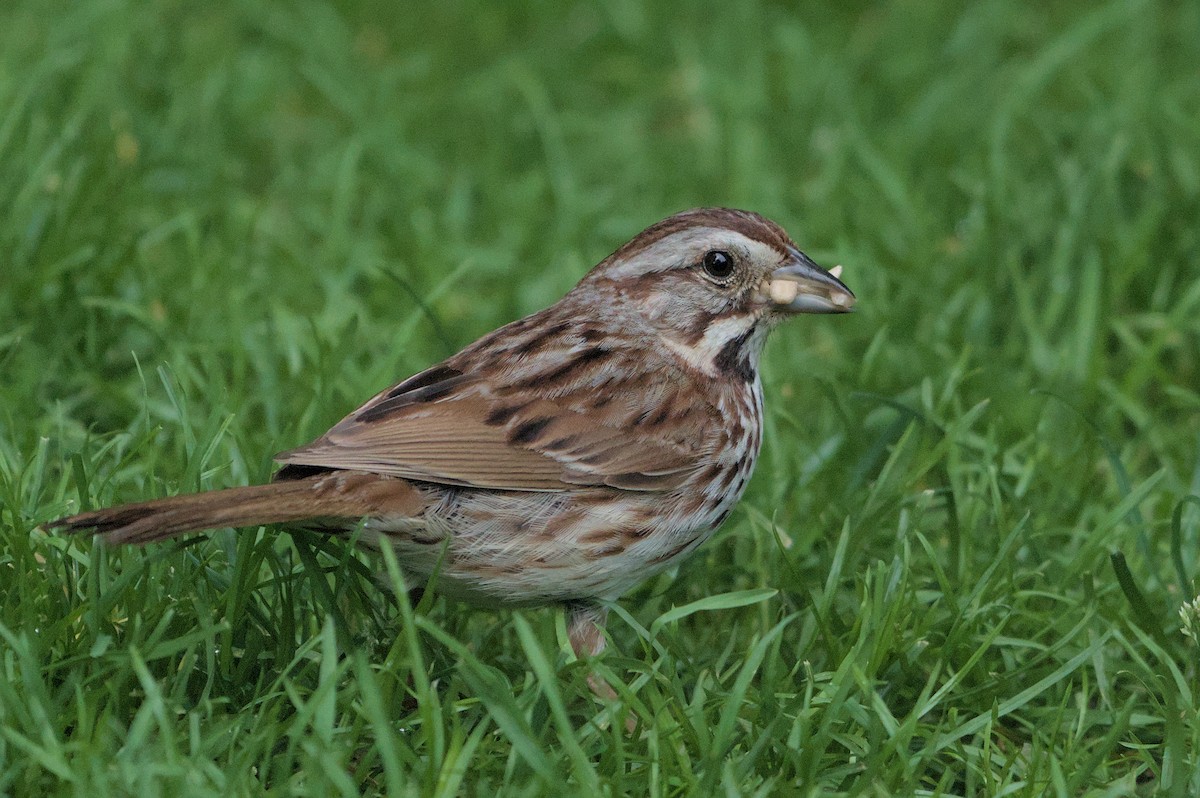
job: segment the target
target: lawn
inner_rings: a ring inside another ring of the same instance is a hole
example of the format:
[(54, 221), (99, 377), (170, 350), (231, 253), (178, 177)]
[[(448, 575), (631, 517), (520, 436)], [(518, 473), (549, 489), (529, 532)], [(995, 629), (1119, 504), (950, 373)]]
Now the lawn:
[[(1200, 795), (1200, 402), (1200, 4), (1183, 2), (1031, 3), (665, 4), (299, 2), (196, 4), (165, 0), (9, 2), (0, 20), (0, 795), (701, 795)], [(818, 263), (842, 265), (860, 304), (848, 317), (799, 317), (774, 335), (764, 359), (767, 441), (746, 497), (717, 536), (677, 570), (641, 586), (615, 606), (602, 672), (626, 685), (619, 706), (594, 700), (555, 608), (490, 613), (432, 596), (410, 605), (394, 558), (314, 534), (232, 529), (136, 550), (42, 532), (37, 524), (80, 508), (267, 480), (273, 453), (308, 441), (376, 391), (439, 360), (499, 325), (552, 303), (597, 261), (654, 220), (700, 204), (746, 207), (778, 220)]]

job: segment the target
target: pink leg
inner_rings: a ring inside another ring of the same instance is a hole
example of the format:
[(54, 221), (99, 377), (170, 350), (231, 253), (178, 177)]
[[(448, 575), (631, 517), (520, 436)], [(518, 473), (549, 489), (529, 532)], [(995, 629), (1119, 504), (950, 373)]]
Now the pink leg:
[[(572, 604), (567, 607), (568, 615), (567, 622), (569, 639), (576, 656), (583, 659), (599, 656), (607, 646), (604, 634), (604, 624), (608, 613), (607, 609), (590, 604)], [(597, 677), (595, 673), (589, 673), (587, 678), (588, 684), (594, 694), (605, 700), (615, 700), (618, 696), (611, 686)]]

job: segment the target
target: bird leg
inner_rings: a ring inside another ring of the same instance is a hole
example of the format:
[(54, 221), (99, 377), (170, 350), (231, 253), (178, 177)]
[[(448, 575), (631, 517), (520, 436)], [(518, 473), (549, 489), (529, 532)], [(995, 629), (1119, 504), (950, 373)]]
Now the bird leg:
[[(567, 617), (568, 637), (574, 652), (581, 660), (597, 656), (603, 652), (606, 646), (606, 639), (604, 633), (604, 625), (608, 612), (607, 608), (589, 603), (572, 603), (567, 606), (568, 618)], [(615, 700), (618, 696), (611, 686), (599, 678), (594, 671), (590, 671), (587, 678), (588, 685), (595, 695), (607, 701)]]

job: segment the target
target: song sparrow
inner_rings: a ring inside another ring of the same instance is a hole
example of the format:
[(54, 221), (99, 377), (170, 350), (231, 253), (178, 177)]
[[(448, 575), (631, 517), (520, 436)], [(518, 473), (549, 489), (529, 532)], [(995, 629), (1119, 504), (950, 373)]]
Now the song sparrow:
[(596, 266), (557, 304), (489, 334), (448, 359), (380, 393), (312, 443), (276, 456), (283, 465), (270, 484), (213, 491), (102, 509), (59, 519), (46, 526), (98, 533), (113, 543), (146, 543), (201, 529), (294, 523), (342, 532), (362, 524), (368, 543), (387, 537), (411, 578), (424, 581), (441, 562), (435, 589), (467, 600), (494, 605), (561, 603), (570, 607), (570, 642), (581, 656), (601, 652), (606, 611), (596, 603), (619, 595), (698, 548), (725, 519), (743, 493), (759, 452), (762, 435), (762, 394), (758, 365), (765, 338), (776, 324), (794, 313), (845, 313), (855, 297), (841, 281), (805, 256), (778, 225), (752, 212), (716, 208), (686, 211), (651, 226)]

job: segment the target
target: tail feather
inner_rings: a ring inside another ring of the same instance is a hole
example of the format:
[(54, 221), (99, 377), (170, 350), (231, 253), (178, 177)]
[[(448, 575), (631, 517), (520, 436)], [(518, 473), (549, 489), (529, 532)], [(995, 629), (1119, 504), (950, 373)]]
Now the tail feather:
[(100, 534), (107, 542), (142, 544), (168, 539), (188, 532), (216, 528), (258, 526), (263, 524), (296, 522), (314, 519), (343, 519), (350, 521), (367, 516), (417, 516), (425, 506), (421, 494), (410, 482), (396, 478), (353, 471), (332, 471), (322, 474), (259, 485), (226, 489), (141, 502), (86, 512), (49, 522), (44, 526), (71, 532)]

